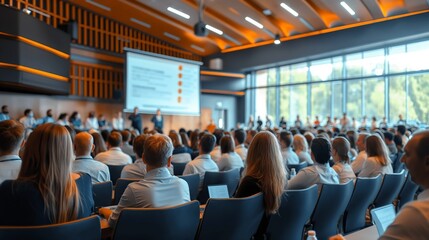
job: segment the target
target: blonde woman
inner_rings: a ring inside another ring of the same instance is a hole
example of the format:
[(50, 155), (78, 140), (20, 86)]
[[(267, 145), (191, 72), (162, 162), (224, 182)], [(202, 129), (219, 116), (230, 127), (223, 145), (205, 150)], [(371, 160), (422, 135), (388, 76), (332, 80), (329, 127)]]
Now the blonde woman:
[(0, 225), (39, 225), (59, 223), (70, 221), (89, 216), (93, 211), (93, 204), (91, 178), (88, 174), (79, 175), (71, 172), (71, 162), (73, 158), (73, 150), (71, 138), (66, 128), (56, 124), (49, 123), (41, 125), (35, 129), (28, 139), (22, 160), (22, 166), (19, 174), (17, 180), (7, 180), (0, 187), (0, 215), (5, 217), (0, 218)]
[(333, 140), (332, 145), (332, 156), (335, 164), (332, 168), (336, 171), (339, 176), (340, 180), (340, 183), (345, 183), (351, 180), (355, 181), (356, 177), (355, 173), (354, 173), (352, 168), (350, 165), (349, 150), (350, 152), (350, 144), (348, 140), (346, 138), (342, 137), (337, 137)]
[(264, 196), (265, 211), (266, 213), (259, 226), (256, 237), (260, 237), (264, 235), (267, 226), (269, 222), (269, 215), (276, 212), (280, 206), (281, 197), (287, 184), (286, 174), (278, 142), (275, 136), (271, 133), (267, 131), (262, 131), (255, 136), (250, 144), (246, 161), (246, 167), (243, 174), (244, 176), (240, 183), (235, 197), (245, 197), (250, 196), (259, 192), (262, 192)]
[(383, 175), (387, 173), (393, 173), (393, 171), (390, 159), (388, 156), (388, 151), (386, 146), (384, 142), (381, 137), (376, 134), (374, 135), (370, 135), (366, 140), (366, 151), (368, 158), (364, 163), (361, 171), (358, 176), (361, 177), (374, 177), (380, 174)]
[(296, 134), (293, 139), (293, 145), (295, 152), (298, 156), (300, 162), (307, 162), (309, 166), (313, 164), (313, 160), (312, 160), (308, 150), (308, 145), (307, 141), (304, 136), (300, 134)]
[(94, 158), (96, 156), (100, 153), (108, 151), (104, 140), (100, 133), (96, 132), (92, 132), (91, 134), (93, 137), (95, 147), (92, 153), (92, 157)]

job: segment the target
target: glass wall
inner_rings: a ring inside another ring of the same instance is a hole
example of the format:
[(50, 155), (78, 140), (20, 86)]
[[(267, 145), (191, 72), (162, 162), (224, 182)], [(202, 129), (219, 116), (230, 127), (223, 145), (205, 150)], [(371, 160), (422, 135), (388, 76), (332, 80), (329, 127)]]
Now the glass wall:
[(367, 117), (369, 122), (373, 116), (380, 122), (384, 116), (392, 125), (397, 122), (399, 115), (403, 115), (407, 122), (412, 124), (425, 123), (429, 121), (429, 77), (429, 62), (427, 58), (429, 54), (429, 40), (397, 46), (394, 46), (311, 61), (298, 63), (254, 72), (255, 82), (253, 86), (249, 86), (248, 90), (254, 91), (254, 108), (250, 111), (255, 113), (255, 117), (260, 116), (264, 121), (267, 114), (276, 125), (282, 115), (291, 125), (298, 114), (303, 121), (308, 115), (313, 120), (317, 115), (321, 122), (325, 122), (327, 116), (340, 118), (344, 111), (350, 117), (360, 122), (363, 116)]

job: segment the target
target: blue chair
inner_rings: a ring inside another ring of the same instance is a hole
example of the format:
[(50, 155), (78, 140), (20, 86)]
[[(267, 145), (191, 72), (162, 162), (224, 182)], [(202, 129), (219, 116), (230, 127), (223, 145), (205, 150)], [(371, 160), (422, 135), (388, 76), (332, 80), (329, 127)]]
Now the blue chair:
[(404, 185), (401, 190), (398, 196), (398, 198), (397, 211), (398, 211), (407, 203), (414, 200), (415, 195), (419, 187), (419, 186), (412, 181), (411, 176), (408, 172)]
[(308, 166), (308, 163), (306, 162), (300, 162), (302, 163), (294, 164), (288, 164), (287, 166), (290, 171), (293, 168), (295, 168), (296, 173), (297, 173), (302, 169)]
[(186, 162), (183, 162), (179, 163), (171, 163), (173, 166), (174, 171), (174, 175), (178, 176), (183, 174), (183, 172), (187, 163)]
[(366, 225), (366, 212), (369, 206), (373, 203), (376, 196), (379, 191), (381, 185), (382, 179), (381, 174), (376, 177), (368, 178), (357, 178), (355, 185), (354, 190), (348, 205), (344, 213), (343, 220), (343, 230), (345, 234), (364, 228)]
[(390, 204), (391, 204), (398, 195), (402, 187), (405, 180), (405, 172), (404, 169), (401, 173), (397, 173), (387, 174), (384, 175), (381, 187), (373, 204), (373, 207), (376, 208)]
[(227, 171), (219, 172), (206, 172), (204, 178), (203, 186), (201, 191), (198, 196), (198, 200), (199, 200), (201, 204), (205, 204), (207, 201), (209, 197), (208, 192), (208, 186), (213, 185), (227, 185), (229, 196), (232, 197), (236, 190), (237, 189), (240, 178), (239, 168), (235, 168), (237, 169), (232, 169)]
[(26, 240), (30, 239), (35, 240), (55, 240), (59, 239), (64, 240), (97, 240), (101, 238), (100, 218), (96, 215), (94, 215), (89, 217), (69, 222), (57, 224), (44, 225), (36, 226), (0, 226), (0, 239)]
[(96, 183), (92, 185), (93, 196), (94, 202), (94, 206), (96, 210), (101, 207), (109, 206), (112, 205), (112, 194), (113, 188), (111, 180), (106, 182)]
[(323, 184), (321, 190), (319, 198), (312, 216), (310, 222), (311, 226), (316, 231), (318, 239), (327, 239), (331, 236), (335, 235), (339, 232), (338, 229), (338, 224), (348, 204), (352, 194), (354, 186), (352, 181), (342, 184)]
[(404, 171), (405, 167), (404, 163), (401, 162), (401, 159), (404, 153), (403, 152), (399, 152), (395, 154), (391, 157), (392, 163), (392, 168), (394, 173), (400, 173), (403, 169)]
[(109, 169), (110, 174), (110, 178), (114, 186), (116, 183), (117, 179), (119, 179), (121, 175), (121, 173), (123, 169), (126, 165), (107, 165)]
[(197, 234), (195, 239), (204, 240), (218, 240), (220, 239), (225, 240), (250, 239), (256, 232), (263, 216), (265, 211), (264, 209), (263, 196), (261, 192), (252, 196), (244, 198), (216, 199), (209, 199), (205, 208), (203, 217)]
[(267, 229), (267, 233), (273, 240), (288, 239), (303, 239), (303, 232), (305, 224), (308, 222), (315, 207), (318, 197), (318, 188), (316, 184), (306, 189), (296, 190), (289, 190), (284, 193), (282, 197), (282, 202), (277, 214), (272, 215)]
[(200, 210), (198, 201), (192, 201), (187, 203), (175, 206), (162, 208), (126, 208), (122, 210), (117, 221), (113, 235), (113, 240), (134, 240), (147, 239), (168, 240), (172, 239), (179, 240), (186, 240), (193, 239), (197, 231), (199, 222)]
[(119, 178), (116, 183), (115, 187), (114, 196), (113, 205), (117, 205), (125, 190), (130, 183), (140, 181), (140, 179), (133, 179), (123, 178)]
[(192, 200), (196, 200), (199, 192), (200, 176), (198, 173), (196, 174), (189, 175), (185, 175), (177, 176), (180, 178), (184, 180), (188, 183), (190, 195), (190, 199)]

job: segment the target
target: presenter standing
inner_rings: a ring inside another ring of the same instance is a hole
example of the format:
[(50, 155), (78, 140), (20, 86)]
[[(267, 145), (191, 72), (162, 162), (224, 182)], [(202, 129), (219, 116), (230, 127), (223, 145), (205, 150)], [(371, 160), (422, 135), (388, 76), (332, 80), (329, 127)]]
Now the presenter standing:
[(150, 121), (154, 123), (154, 129), (159, 133), (163, 133), (163, 115), (162, 117), (161, 112), (159, 108), (156, 112), (156, 116), (155, 114)]
[(139, 134), (142, 134), (142, 117), (139, 111), (138, 107), (135, 107), (133, 112), (128, 118), (131, 122), (131, 126), (135, 129), (139, 131)]

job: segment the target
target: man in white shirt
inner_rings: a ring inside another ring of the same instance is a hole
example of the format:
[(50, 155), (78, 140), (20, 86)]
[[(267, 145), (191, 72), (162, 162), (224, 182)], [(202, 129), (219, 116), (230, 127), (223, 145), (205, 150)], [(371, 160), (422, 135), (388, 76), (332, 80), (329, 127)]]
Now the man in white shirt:
[(189, 186), (184, 180), (170, 174), (167, 168), (171, 163), (171, 158), (173, 150), (171, 139), (164, 135), (158, 134), (147, 138), (144, 144), (144, 150), (143, 161), (146, 165), (147, 169), (147, 173), (145, 179), (129, 184), (121, 198), (117, 207), (110, 216), (111, 211), (107, 209), (100, 209), (100, 213), (107, 218), (110, 214), (109, 225), (113, 228), (123, 208), (156, 208), (172, 206), (182, 204), (190, 201)]
[(124, 153), (129, 155), (130, 156), (135, 156), (135, 154), (133, 148), (134, 147), (129, 144), (129, 141), (131, 137), (131, 132), (127, 130), (123, 130), (122, 132), (121, 130), (122, 139), (123, 145), (122, 143), (121, 149)]
[(91, 177), (93, 184), (101, 182), (110, 181), (110, 174), (109, 169), (107, 165), (101, 162), (95, 160), (91, 157), (91, 153), (95, 147), (93, 143), (93, 139), (92, 135), (86, 132), (80, 132), (75, 136), (74, 143), (74, 149), (76, 157), (72, 164), (72, 168), (73, 172), (79, 172), (88, 173)]
[(281, 131), (279, 135), (279, 141), (284, 164), (286, 169), (288, 164), (298, 164), (300, 163), (299, 158), (296, 153), (292, 150), (293, 138), (292, 133), (288, 131)]
[(120, 147), (122, 144), (122, 137), (120, 133), (116, 132), (112, 132), (109, 136), (107, 140), (107, 145), (108, 151), (99, 153), (95, 158), (95, 159), (108, 165), (124, 165), (131, 164), (132, 160), (130, 156), (122, 152), (121, 148)]
[(211, 134), (204, 134), (201, 138), (199, 144), (199, 151), (200, 155), (192, 161), (186, 165), (184, 170), (183, 175), (188, 175), (198, 173), (200, 174), (200, 181), (199, 188), (201, 191), (203, 183), (206, 170), (207, 171), (216, 172), (220, 171), (217, 165), (211, 157), (210, 154), (214, 147), (216, 140), (215, 136)]
[(30, 109), (26, 109), (24, 112), (24, 116), (19, 119), (19, 122), (23, 124), (25, 129), (30, 128), (34, 128), (36, 125), (36, 119), (35, 119), (33, 111)]
[(216, 162), (217, 162), (221, 159), (221, 155), (220, 142), (221, 139), (224, 135), (224, 131), (221, 129), (216, 129), (213, 134), (214, 134), (215, 140), (216, 145), (210, 153), (210, 157)]
[(19, 173), (22, 163), (21, 159), (18, 155), (20, 148), (23, 144), (24, 134), (25, 130), (22, 124), (14, 120), (5, 120), (0, 122), (0, 184), (5, 180), (16, 179)]
[(359, 153), (358, 155), (352, 163), (351, 166), (355, 174), (358, 175), (359, 173), (362, 169), (364, 164), (367, 159), (367, 154), (365, 150), (366, 140), (367, 137), (371, 135), (367, 133), (360, 133), (357, 140), (356, 145), (358, 149)]
[(244, 163), (247, 157), (247, 153), (248, 151), (244, 144), (244, 143), (246, 139), (246, 132), (242, 129), (238, 129), (234, 131), (234, 139), (236, 147), (235, 148), (235, 152), (240, 156), (243, 161)]

